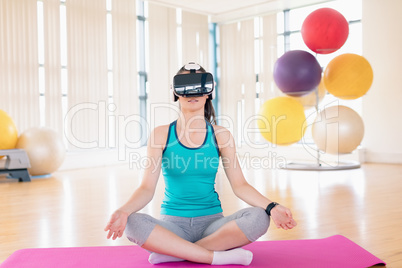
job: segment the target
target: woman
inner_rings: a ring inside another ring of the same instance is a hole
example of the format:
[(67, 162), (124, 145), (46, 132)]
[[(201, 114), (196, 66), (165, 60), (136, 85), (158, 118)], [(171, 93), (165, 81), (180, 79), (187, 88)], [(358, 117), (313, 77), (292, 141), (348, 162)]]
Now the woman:
[[(195, 97), (174, 95), (174, 99), (179, 101), (181, 114), (177, 120), (169, 125), (157, 127), (151, 133), (147, 148), (147, 154), (153, 164), (146, 168), (141, 184), (135, 191), (127, 203), (113, 213), (105, 229), (108, 233), (107, 239), (121, 237), (125, 231), (128, 239), (151, 252), (149, 260), (152, 264), (184, 260), (215, 265), (234, 264), (249, 265), (252, 260), (252, 252), (239, 248), (254, 241), (267, 232), (271, 217), (277, 227), (285, 230), (292, 229), (296, 224), (289, 209), (270, 200), (262, 195), (245, 180), (237, 159), (234, 139), (228, 130), (215, 124), (215, 117), (211, 99), (211, 93)], [(235, 195), (251, 206), (226, 217), (223, 216), (220, 201), (214, 187), (219, 158)], [(161, 209), (161, 218), (157, 219), (145, 214), (137, 213), (152, 200), (161, 170), (165, 180), (165, 196)], [(177, 74), (206, 73), (201, 66), (192, 63), (182, 67)]]

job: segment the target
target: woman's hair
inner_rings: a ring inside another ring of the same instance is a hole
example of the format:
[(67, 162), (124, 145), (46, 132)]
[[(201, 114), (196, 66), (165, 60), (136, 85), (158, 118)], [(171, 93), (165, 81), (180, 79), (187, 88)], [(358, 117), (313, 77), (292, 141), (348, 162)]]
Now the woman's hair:
[[(209, 98), (208, 97), (204, 106), (204, 116), (206, 120), (212, 124), (216, 124), (216, 120), (215, 111), (212, 102), (213, 101)], [(188, 72), (189, 71), (185, 68), (185, 64), (177, 73), (178, 74), (180, 74)], [(206, 71), (201, 65), (200, 68), (197, 72), (204, 73), (206, 73)]]

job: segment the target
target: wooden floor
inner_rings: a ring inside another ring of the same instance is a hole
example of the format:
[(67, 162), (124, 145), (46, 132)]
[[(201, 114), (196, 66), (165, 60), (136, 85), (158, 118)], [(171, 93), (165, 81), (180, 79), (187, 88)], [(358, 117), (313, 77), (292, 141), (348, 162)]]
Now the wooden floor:
[[(244, 172), (250, 183), (273, 200), (277, 201), (291, 208), (299, 226), (289, 231), (278, 230), (272, 225), (269, 230), (260, 240), (308, 239), (323, 238), (338, 234), (344, 235), (386, 262), (388, 267), (402, 267), (402, 165), (365, 164), (360, 169), (344, 171), (327, 171), (321, 172), (309, 171), (259, 170), (245, 169)], [(131, 244), (125, 237), (115, 241), (107, 240), (103, 229), (111, 213), (128, 198), (140, 180), (140, 172), (125, 165), (58, 172), (51, 178), (35, 180), (29, 183), (20, 183), (0, 176), (0, 263), (15, 251), (22, 248), (43, 247), (96, 246), (121, 245)], [(217, 181), (217, 189), (226, 215), (246, 206), (234, 196), (222, 170), (219, 170)], [(163, 183), (160, 179), (156, 197), (143, 211), (155, 216), (159, 215), (159, 208), (163, 195)]]

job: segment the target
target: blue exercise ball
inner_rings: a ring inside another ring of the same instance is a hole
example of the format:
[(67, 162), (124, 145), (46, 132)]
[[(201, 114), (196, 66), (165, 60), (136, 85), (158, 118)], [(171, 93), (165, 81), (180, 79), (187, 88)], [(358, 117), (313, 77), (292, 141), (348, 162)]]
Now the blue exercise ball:
[(286, 94), (292, 96), (302, 96), (308, 94), (317, 87), (321, 79), (321, 68), (318, 62), (314, 56), (308, 52), (300, 50), (294, 50), (287, 52), (278, 59), (275, 64), (273, 73), (275, 82), (281, 91)]

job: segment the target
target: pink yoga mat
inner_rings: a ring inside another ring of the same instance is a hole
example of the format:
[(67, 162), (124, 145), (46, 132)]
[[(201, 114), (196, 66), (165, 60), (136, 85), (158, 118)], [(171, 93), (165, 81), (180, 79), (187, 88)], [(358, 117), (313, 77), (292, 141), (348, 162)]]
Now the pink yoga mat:
[[(343, 236), (337, 235), (328, 238), (307, 240), (261, 241), (256, 242), (246, 246), (244, 248), (252, 251), (254, 255), (252, 263), (249, 267), (301, 268), (308, 267), (343, 268), (354, 267), (358, 268), (369, 267), (378, 264), (386, 265), (384, 262), (356, 244)], [(90, 247), (21, 249), (15, 252), (4, 262), (0, 266), (2, 268), (23, 268), (27, 267), (32, 268), (72, 268), (84, 267), (88, 268), (92, 267), (96, 268), (109, 267), (113, 268), (138, 267), (152, 267), (156, 268), (173, 267), (212, 267), (208, 265), (198, 264), (187, 262), (180, 262), (164, 264), (152, 265), (148, 262), (149, 253), (138, 246), (110, 246), (108, 247)], [(245, 267), (238, 265), (214, 266), (215, 267)]]

